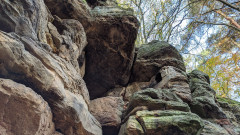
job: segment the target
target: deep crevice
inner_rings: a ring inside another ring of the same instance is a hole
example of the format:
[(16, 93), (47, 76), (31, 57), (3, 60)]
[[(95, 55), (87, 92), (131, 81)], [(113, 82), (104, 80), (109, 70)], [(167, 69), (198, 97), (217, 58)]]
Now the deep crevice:
[(160, 73), (158, 73), (155, 78), (156, 82), (158, 83), (162, 81), (162, 77)]

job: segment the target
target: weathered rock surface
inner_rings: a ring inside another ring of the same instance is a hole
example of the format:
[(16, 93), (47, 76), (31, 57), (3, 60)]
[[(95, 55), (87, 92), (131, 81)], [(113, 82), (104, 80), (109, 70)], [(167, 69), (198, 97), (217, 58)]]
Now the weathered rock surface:
[(49, 104), (51, 108), (54, 115), (54, 120), (56, 127), (56, 129), (60, 131), (65, 134), (101, 134), (101, 127), (92, 115), (88, 112), (88, 108), (89, 98), (87, 89), (84, 82), (81, 77), (77, 72), (72, 65), (66, 62), (65, 60), (42, 49), (41, 44), (34, 41), (29, 38), (25, 37), (18, 38), (9, 34), (3, 33), (5, 32), (0, 32), (0, 59), (1, 63), (0, 68), (0, 76), (4, 78), (8, 78), (24, 84), (30, 87), (42, 96)]
[(211, 88), (209, 79), (208, 75), (202, 72), (197, 70), (193, 70), (190, 74), (188, 74), (190, 81), (190, 88), (192, 92), (193, 101), (192, 102), (190, 105), (191, 109), (191, 111), (199, 115), (200, 117), (205, 118), (210, 118), (225, 119), (226, 117), (226, 116), (220, 107), (216, 104), (215, 99), (215, 91)]
[(16, 83), (10, 80), (0, 78), (0, 134), (3, 135), (52, 135), (55, 131), (54, 123), (52, 121), (52, 113), (49, 106), (47, 102), (43, 100), (43, 98), (37, 94), (31, 89), (21, 84)]
[(200, 117), (195, 114), (188, 112), (186, 112), (169, 110), (167, 111), (140, 111), (136, 113), (136, 118), (141, 124), (146, 134), (157, 135), (161, 134), (168, 135), (199, 135), (204, 125)]
[(130, 116), (127, 122), (122, 125), (118, 135), (144, 135), (144, 131), (140, 123), (136, 120), (135, 116)]
[(157, 41), (155, 40), (151, 42), (140, 47), (137, 53), (137, 57), (133, 67), (133, 71), (131, 79), (131, 82), (146, 82), (150, 81), (151, 78), (157, 74), (162, 67), (167, 66), (172, 66), (177, 68), (180, 69), (185, 72), (185, 68), (184, 63), (182, 57), (176, 49), (171, 45), (166, 42), (162, 41)]
[(128, 82), (131, 74), (131, 70), (134, 57), (134, 43), (137, 35), (138, 23), (137, 19), (133, 16), (131, 12), (125, 11), (119, 8), (111, 7), (95, 7), (92, 12), (92, 13), (95, 18), (94, 22), (92, 22), (92, 25), (87, 32), (88, 42), (86, 49), (86, 73), (84, 79), (86, 82), (91, 98), (95, 98), (101, 96), (109, 90), (113, 88), (117, 85), (125, 86)]
[(139, 24), (132, 11), (118, 7), (115, 0), (43, 0), (24, 0), (18, 1), (10, 0), (2, 0), (0, 4), (0, 72), (0, 82), (0, 134), (7, 135), (17, 134), (22, 135), (36, 135), (40, 134), (53, 135), (117, 135), (200, 135), (240, 135), (240, 103), (218, 98), (216, 99), (214, 90), (210, 86), (210, 81), (208, 75), (196, 70), (186, 76), (185, 68), (182, 57), (174, 47), (164, 41), (154, 41), (141, 46), (136, 52), (134, 45)]
[[(132, 12), (115, 7), (111, 3), (115, 2), (103, 1), (108, 5), (112, 5), (112, 6), (97, 6), (92, 11), (85, 2), (76, 0), (70, 1), (65, 1), (45, 0), (45, 2), (52, 14), (64, 19), (72, 18), (77, 20), (81, 22), (87, 34), (88, 44), (86, 48), (86, 74), (84, 78), (87, 84), (89, 90), (90, 96), (93, 99), (102, 96), (104, 93), (113, 88), (117, 85), (126, 85), (128, 82), (130, 77), (134, 54), (134, 43), (137, 35), (138, 23), (136, 17), (134, 17)], [(87, 1), (91, 3), (98, 2), (100, 1)]]
[(189, 102), (191, 102), (192, 98), (191, 95), (191, 91), (189, 87), (187, 75), (185, 72), (172, 66), (165, 66), (160, 70), (161, 78), (162, 78), (160, 82), (156, 85), (153, 87), (157, 89), (159, 88), (164, 89), (174, 89), (176, 94), (184, 101)]
[(150, 82), (135, 82), (128, 84), (128, 86), (124, 87), (117, 87), (113, 89), (112, 89), (106, 93), (106, 97), (107, 96), (122, 97), (125, 102), (130, 101), (131, 96), (136, 92), (144, 89), (149, 88), (150, 84)]
[(62, 19), (73, 19), (77, 20), (84, 26), (85, 30), (85, 32), (90, 25), (91, 25), (91, 21), (94, 19), (91, 14), (91, 9), (87, 4), (85, 0), (63, 0), (65, 1), (59, 0), (44, 0), (44, 1), (46, 5), (50, 11), (52, 15), (56, 15)]
[(148, 111), (144, 110), (146, 111), (138, 111), (135, 116), (131, 116), (127, 122), (123, 125), (122, 126), (119, 135), (134, 135), (132, 134), (143, 135), (145, 134), (150, 135), (161, 135), (159, 134), (168, 135), (199, 135), (201, 132), (204, 126), (202, 121), (200, 117), (195, 114), (189, 112), (175, 111), (171, 110), (163, 111)]
[(227, 131), (233, 134), (240, 134), (240, 103), (236, 101), (229, 99), (225, 98), (217, 97), (217, 104), (218, 102), (220, 106), (223, 110), (227, 117), (231, 123), (227, 124), (229, 125), (224, 125), (226, 130), (229, 130)]
[(108, 96), (108, 97), (99, 98), (91, 101), (90, 103), (90, 107), (89, 109), (90, 111), (93, 115), (100, 123), (102, 125), (103, 133), (103, 134), (110, 135), (115, 135), (117, 134), (120, 127), (122, 114), (123, 108), (124, 102), (123, 104), (122, 98), (118, 97), (112, 97)]
[(135, 108), (139, 106), (146, 106), (148, 110), (177, 110), (184, 111), (188, 112), (190, 109), (188, 105), (189, 104), (184, 103), (172, 90), (168, 89), (155, 89), (150, 88), (134, 93), (129, 103), (128, 108), (126, 112), (125, 116), (131, 112)]
[(35, 40), (38, 40), (44, 43), (47, 43), (45, 33), (46, 28), (47, 24), (48, 13), (43, 0), (37, 0), (39, 1), (33, 0), (25, 0), (17, 1), (1, 0), (0, 7), (0, 30), (7, 32), (14, 32), (21, 36), (25, 36), (30, 37)]
[[(81, 75), (82, 76), (84, 76), (85, 72), (85, 54), (84, 49), (87, 44), (86, 34), (82, 25), (79, 21), (72, 19), (60, 19), (59, 17), (55, 16), (54, 15), (54, 19), (53, 24), (49, 22), (48, 24), (48, 28), (50, 33), (54, 44), (53, 46), (56, 50), (56, 52), (59, 56), (67, 61), (71, 62), (71, 63), (74, 67)], [(57, 32), (59, 31), (60, 33)]]
[(223, 129), (225, 128), (220, 126), (220, 125), (204, 120), (204, 128), (202, 132), (201, 131), (201, 135), (230, 135), (226, 129)]

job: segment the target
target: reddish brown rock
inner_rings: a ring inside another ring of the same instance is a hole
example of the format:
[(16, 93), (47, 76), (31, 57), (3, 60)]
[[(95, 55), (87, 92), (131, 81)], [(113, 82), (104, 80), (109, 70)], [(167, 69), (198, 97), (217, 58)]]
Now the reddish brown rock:
[(108, 135), (114, 135), (118, 133), (118, 130), (120, 126), (122, 113), (123, 109), (123, 103), (122, 98), (118, 97), (112, 97), (108, 96), (108, 97), (99, 98), (91, 101), (89, 110), (97, 120), (101, 123), (103, 131), (103, 134)]
[(16, 83), (10, 80), (2, 79), (0, 77), (0, 134), (3, 135), (52, 135), (55, 131), (54, 124), (52, 121), (52, 114), (47, 102), (43, 100), (43, 99), (40, 95), (36, 94), (33, 90), (21, 84)]
[(0, 76), (5, 78), (9, 78), (17, 82), (20, 82), (31, 88), (40, 94), (49, 104), (51, 108), (54, 115), (53, 121), (56, 125), (56, 129), (62, 133), (70, 135), (77, 134), (75, 135), (86, 134), (101, 134), (101, 127), (94, 117), (89, 113), (88, 109), (89, 97), (87, 89), (85, 83), (80, 76), (73, 66), (68, 62), (56, 55), (54, 55), (42, 48), (40, 43), (25, 37), (20, 38), (0, 31)]
[(86, 70), (84, 78), (86, 82), (90, 95), (91, 99), (93, 99), (102, 96), (109, 90), (113, 88), (117, 85), (123, 86), (128, 83), (133, 62), (134, 52), (134, 43), (136, 39), (139, 25), (137, 18), (133, 16), (133, 12), (116, 7), (108, 6), (106, 7), (102, 6), (98, 6), (91, 10), (87, 3), (81, 0), (63, 1), (45, 0), (45, 2), (52, 14), (58, 16), (63, 19), (67, 19), (72, 18), (78, 20), (83, 26), (86, 32), (87, 36), (88, 44), (86, 48)]

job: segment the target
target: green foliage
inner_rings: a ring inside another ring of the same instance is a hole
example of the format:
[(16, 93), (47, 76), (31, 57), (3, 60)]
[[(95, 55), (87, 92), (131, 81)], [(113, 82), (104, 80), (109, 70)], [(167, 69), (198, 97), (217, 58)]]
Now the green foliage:
[(240, 58), (240, 22), (240, 1), (236, 0), (230, 0), (223, 2), (220, 0), (129, 0), (117, 0), (123, 8), (132, 8), (135, 12), (135, 14), (141, 23), (136, 44), (138, 46), (152, 40), (161, 40), (166, 41), (172, 44), (184, 55), (187, 71), (190, 71), (196, 68), (210, 75), (212, 87), (216, 90), (217, 94), (223, 97), (229, 97), (234, 98), (240, 95)]
[(217, 95), (217, 100), (223, 102), (225, 102), (231, 105), (236, 105), (240, 106), (240, 102), (238, 102), (234, 100), (228, 99), (230, 98), (225, 98), (218, 96)]
[(198, 69), (208, 74), (212, 81), (211, 86), (216, 90), (217, 94), (223, 97), (233, 98), (233, 95), (239, 95), (240, 97), (240, 91), (239, 93), (240, 87), (240, 70), (239, 65), (240, 59), (240, 55), (239, 51), (240, 49), (235, 47), (230, 50), (222, 48), (220, 49), (216, 49), (216, 44), (215, 46), (209, 49), (207, 55), (204, 55), (205, 52), (202, 53), (203, 58), (201, 62), (201, 65), (199, 65)]

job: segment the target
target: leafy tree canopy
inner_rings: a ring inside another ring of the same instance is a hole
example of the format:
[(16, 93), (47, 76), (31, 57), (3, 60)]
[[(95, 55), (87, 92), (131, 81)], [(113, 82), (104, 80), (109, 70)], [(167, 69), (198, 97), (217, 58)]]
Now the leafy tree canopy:
[(223, 97), (235, 98), (239, 99), (240, 93), (240, 0), (117, 0), (120, 6), (124, 8), (132, 8), (134, 11), (141, 24), (136, 43), (137, 46), (150, 41), (154, 39), (167, 41), (174, 45), (181, 52), (185, 59), (188, 71), (197, 68), (210, 76), (212, 87), (216, 90), (217, 94)]

